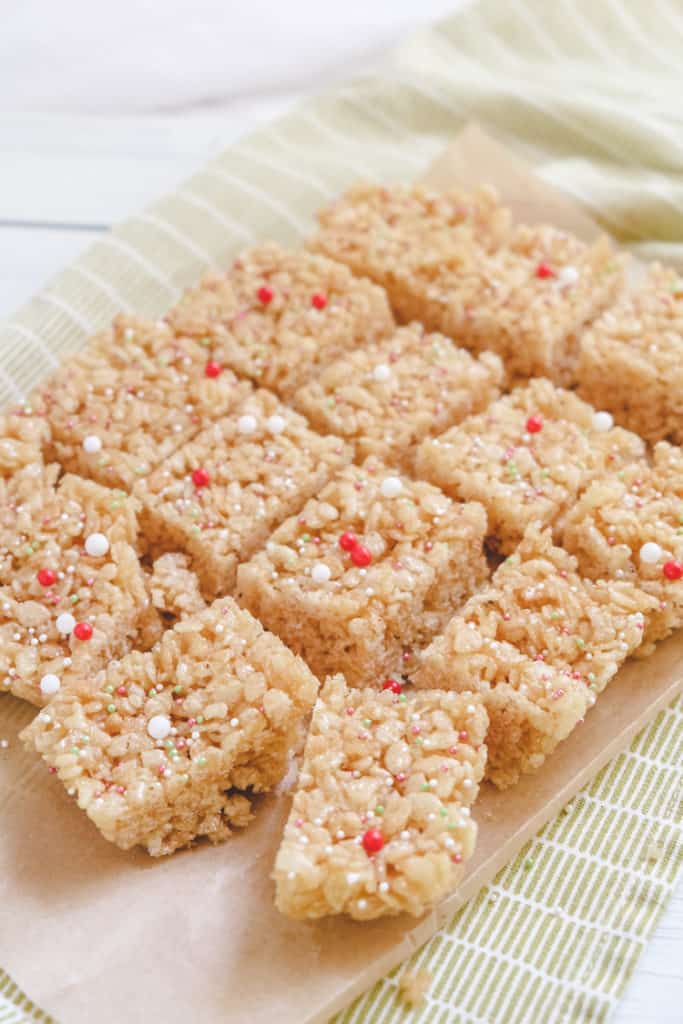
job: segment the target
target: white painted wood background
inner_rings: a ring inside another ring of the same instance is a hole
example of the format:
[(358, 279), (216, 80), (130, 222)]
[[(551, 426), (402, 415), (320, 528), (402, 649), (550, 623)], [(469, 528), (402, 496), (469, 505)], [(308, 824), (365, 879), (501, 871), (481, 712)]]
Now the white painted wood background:
[[(284, 76), (284, 86), (264, 88), (262, 96), (247, 88), (217, 110), (201, 106), (195, 96), (190, 114), (140, 115), (111, 116), (112, 105), (121, 111), (136, 110), (136, 102), (108, 103), (106, 88), (76, 108), (98, 110), (95, 114), (30, 113), (35, 96), (27, 86), (13, 97), (3, 88), (0, 108), (22, 110), (0, 114), (0, 318), (5, 318), (110, 225), (132, 214), (197, 170), (204, 162), (257, 123), (281, 113), (295, 99), (325, 82), (324, 63), (307, 81), (293, 73)], [(614, 1016), (613, 1024), (681, 1024), (683, 1020), (683, 880), (640, 960), (634, 976)], [(389, 42), (407, 20), (408, 3), (394, 0), (392, 12), (401, 16), (381, 35), (374, 24), (368, 36), (373, 47)], [(56, 95), (54, 104), (43, 91), (38, 107), (69, 109), (68, 97)], [(423, 1), (419, 6), (424, 17), (456, 4)], [(23, 0), (22, 12), (34, 7), (36, 0)], [(356, 47), (364, 55), (368, 53), (368, 38)], [(62, 60), (68, 65), (69, 53), (60, 52)], [(91, 5), (99, 18), (102, 5)], [(62, 4), (52, 5), (61, 18)], [(184, 105), (176, 100), (176, 111)]]

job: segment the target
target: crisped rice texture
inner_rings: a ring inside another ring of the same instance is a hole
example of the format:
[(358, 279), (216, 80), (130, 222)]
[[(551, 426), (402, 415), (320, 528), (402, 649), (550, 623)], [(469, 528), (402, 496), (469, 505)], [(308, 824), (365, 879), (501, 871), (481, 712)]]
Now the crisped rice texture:
[[(368, 688), (348, 691), (341, 675), (327, 681), (316, 706), (291, 811), (275, 864), (276, 905), (283, 914), (301, 919), (344, 913), (361, 920), (406, 912), (418, 916), (454, 890), (462, 875), (462, 865), (473, 852), (477, 829), (468, 809), (475, 799), (486, 761), (486, 714), (479, 696), (429, 691), (402, 697)], [(384, 843), (379, 851), (367, 853), (362, 841), (367, 830), (378, 830)]]
[(190, 562), (188, 556), (177, 552), (168, 552), (154, 561), (149, 582), (149, 586), (153, 605), (165, 619), (175, 621), (198, 613), (207, 606), (201, 594), (197, 575), (189, 568)]
[[(200, 577), (204, 594), (211, 598), (233, 590), (238, 563), (252, 555), (283, 520), (295, 512), (328, 481), (335, 469), (352, 460), (353, 448), (334, 436), (321, 437), (310, 429), (305, 419), (281, 403), (272, 393), (260, 389), (242, 402), (231, 415), (223, 417), (164, 461), (156, 471), (138, 484), (135, 492), (142, 502), (141, 521), (148, 539), (155, 550), (183, 550), (190, 556), (193, 568)], [(204, 473), (198, 486), (193, 473)]]
[(26, 404), (0, 415), (0, 482), (4, 483), (9, 480), (18, 472), (30, 467), (42, 467), (45, 453), (48, 448), (50, 436), (49, 426), (44, 416), (36, 415), (30, 405)]
[(427, 333), (415, 322), (376, 345), (357, 348), (329, 366), (297, 392), (294, 402), (317, 429), (339, 435), (355, 443), (359, 459), (372, 455), (409, 473), (413, 471), (416, 447), (423, 438), (440, 433), (467, 416), (484, 408), (498, 396), (503, 376), (502, 363), (493, 353), (485, 353), (478, 360), (443, 335)]
[(425, 440), (417, 451), (416, 472), (456, 498), (480, 501), (487, 509), (491, 538), (504, 554), (513, 551), (527, 526), (533, 523), (554, 524), (560, 522), (579, 494), (595, 478), (610, 470), (615, 471), (644, 456), (645, 446), (639, 437), (620, 428), (597, 430), (594, 409), (571, 392), (557, 388), (547, 380), (537, 379), (496, 401), (484, 412), (470, 417), (438, 438)]
[(683, 383), (680, 378), (683, 361), (683, 281), (675, 270), (652, 264), (642, 285), (636, 290), (624, 293), (617, 304), (603, 315), (582, 338), (578, 379), (580, 393), (587, 400), (610, 411), (618, 422), (652, 442), (667, 438), (679, 444), (683, 442)]
[(199, 339), (210, 338), (216, 360), (287, 397), (327, 363), (360, 344), (376, 341), (392, 332), (395, 324), (383, 290), (367, 280), (354, 278), (346, 266), (319, 255), (286, 249), (271, 243), (249, 250), (241, 255), (226, 273), (207, 277), (197, 288), (188, 290), (166, 318), (175, 331)]
[[(45, 703), (47, 696), (39, 689), (43, 675), (54, 675), (64, 684), (73, 673), (95, 671), (130, 648), (137, 638), (150, 604), (136, 549), (138, 537), (135, 501), (69, 474), (55, 488), (54, 466), (42, 472), (21, 477), (22, 490), (0, 509), (0, 686), (35, 704)], [(88, 623), (93, 629), (91, 638), (81, 641), (74, 632), (60, 633), (56, 619), (66, 613), (77, 623)], [(109, 550), (102, 558), (88, 555), (83, 545), (92, 533), (103, 533), (109, 541)], [(41, 570), (51, 570), (56, 576), (53, 584), (42, 585), (37, 577)]]
[(576, 559), (552, 543), (550, 532), (529, 528), (516, 552), (497, 569), (489, 585), (473, 596), (423, 654), (421, 665), (412, 680), (420, 687), (478, 691), (483, 697), (490, 717), (488, 776), (502, 789), (516, 782), (521, 774), (535, 771), (561, 740), (571, 732), (625, 660), (642, 642), (645, 618), (657, 603), (631, 582), (593, 582), (578, 575)]
[[(297, 727), (314, 705), (318, 684), (305, 665), (246, 612), (227, 597), (203, 611), (178, 622), (149, 653), (134, 652), (94, 676), (80, 676), (67, 686), (22, 734), (27, 745), (35, 747), (106, 838), (126, 850), (140, 843), (154, 856), (170, 853), (201, 835), (218, 842), (248, 822), (251, 813), (246, 789), (258, 793), (275, 785), (284, 774)], [(153, 739), (148, 730), (161, 721), (171, 730), (163, 739)]]
[[(265, 549), (238, 568), (237, 598), (308, 662), (320, 679), (340, 668), (352, 682), (374, 679), (379, 684), (386, 676), (408, 670), (411, 649), (424, 646), (474, 590), (487, 578), (488, 572), (482, 549), (487, 520), (481, 505), (455, 503), (430, 484), (397, 477), (371, 458), (361, 467), (349, 466), (340, 471), (315, 499), (308, 501), (300, 515), (290, 518), (273, 534)], [(371, 562), (363, 567), (354, 562), (354, 552), (340, 548), (341, 534), (349, 534), (370, 554)], [(388, 479), (400, 482), (400, 495), (384, 498), (382, 489)]]
[(69, 358), (32, 397), (33, 406), (44, 411), (52, 433), (52, 454), (68, 470), (96, 480), (108, 486), (130, 489), (138, 479), (147, 475), (154, 466), (200, 430), (206, 420), (227, 412), (250, 392), (250, 386), (225, 368), (216, 378), (207, 377), (205, 370), (213, 352), (194, 339), (175, 336), (167, 324), (119, 316), (110, 329), (95, 337), (83, 351)]
[[(577, 557), (581, 572), (594, 579), (631, 581), (658, 600), (657, 608), (646, 616), (645, 642), (639, 654), (650, 654), (653, 642), (665, 637), (683, 624), (683, 580), (667, 578), (664, 567), (669, 563), (683, 563), (683, 486), (681, 473), (683, 457), (679, 448), (662, 443), (655, 446), (653, 465), (640, 462), (594, 482), (567, 515), (564, 526), (562, 544)], [(650, 541), (660, 546), (661, 555), (653, 564), (645, 561), (640, 557), (641, 548)]]

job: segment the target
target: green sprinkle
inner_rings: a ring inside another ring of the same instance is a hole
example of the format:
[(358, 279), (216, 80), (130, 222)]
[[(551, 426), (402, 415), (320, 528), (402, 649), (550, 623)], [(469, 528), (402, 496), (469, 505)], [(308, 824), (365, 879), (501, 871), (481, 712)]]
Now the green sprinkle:
[(582, 638), (578, 637), (574, 639), (576, 643), (581, 649), (585, 646), (585, 642)]
[(310, 539), (310, 534), (306, 533), (302, 534), (301, 538), (300, 538), (302, 542), (307, 543)]
[(591, 673), (588, 673), (588, 678), (590, 682), (594, 682), (595, 680), (595, 675), (593, 672), (589, 672)]
[(442, 817), (446, 817), (448, 813), (447, 809), (443, 807), (441, 807), (440, 812), (440, 814)]
[(424, 741), (422, 737), (416, 737), (415, 740), (416, 743), (421, 745)]
[(211, 338), (207, 336), (206, 336), (201, 339), (201, 344), (206, 347), (211, 345)]
[(72, 754), (79, 755), (80, 753), (80, 748), (73, 746), (70, 751)]
[(622, 480), (625, 478), (625, 474), (624, 471), (621, 471), (617, 473), (618, 479)]
[(115, 713), (116, 709), (116, 705), (114, 704), (108, 704), (107, 707), (107, 712), (111, 714)]
[(173, 748), (174, 744), (173, 740), (171, 739), (167, 739), (164, 745), (165, 745), (167, 749)]
[(543, 469), (541, 472), (541, 477), (546, 478), (550, 475), (550, 471), (547, 469)]
[(113, 685), (111, 684), (110, 684), (105, 687), (105, 692), (109, 693), (113, 693), (114, 689)]
[(74, 594), (70, 596), (70, 601), (74, 604), (79, 601), (78, 595)]
[(114, 509), (120, 507), (121, 503), (120, 501), (116, 500), (110, 503), (110, 508)]
[(375, 809), (375, 814), (380, 816), (383, 815), (385, 809), (383, 805), (378, 805)]
[(197, 716), (196, 721), (198, 724), (203, 724), (204, 722), (204, 716), (200, 716)]
[(407, 700), (407, 696), (404, 694), (400, 694), (398, 697), (399, 702), (404, 702)]
[(115, 492), (115, 495), (121, 498), (125, 499), (128, 497), (127, 492), (121, 489), (115, 489), (114, 494)]
[(423, 783), (421, 786), (421, 790), (424, 791), (430, 790), (428, 789), (430, 788), (429, 785), (427, 783)]
[(363, 725), (366, 727), (370, 727), (372, 723), (371, 720), (366, 718), (362, 720)]
[(35, 550), (33, 546), (29, 544), (30, 545), (26, 545), (25, 550), (25, 554), (29, 555), (33, 554)]
[(447, 825), (447, 829), (450, 830), (454, 830), (458, 827), (455, 823), (451, 822), (450, 821)]
[(202, 765), (206, 764), (206, 757), (202, 756), (198, 759), (198, 762), (196, 762), (200, 765)]
[(561, 618), (561, 614), (559, 611), (555, 611), (551, 613), (551, 619), (555, 620)]
[(177, 685), (173, 688), (172, 693), (178, 694), (182, 693), (184, 689), (182, 685)]

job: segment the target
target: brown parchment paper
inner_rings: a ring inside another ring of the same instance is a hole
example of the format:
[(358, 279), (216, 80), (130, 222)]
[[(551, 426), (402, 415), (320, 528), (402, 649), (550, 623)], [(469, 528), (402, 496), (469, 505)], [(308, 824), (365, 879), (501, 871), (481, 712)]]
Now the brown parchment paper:
[[(601, 697), (585, 721), (538, 773), (502, 795), (486, 785), (474, 811), (480, 826), (478, 849), (459, 891), (423, 920), (402, 918), (361, 925), (340, 918), (309, 925), (290, 922), (275, 912), (269, 875), (288, 808), (287, 786), (259, 802), (255, 824), (219, 848), (202, 845), (159, 862), (137, 852), (126, 854), (105, 842), (36, 757), (22, 751), (15, 735), (35, 711), (8, 696), (0, 699), (0, 736), (10, 739), (10, 749), (0, 752), (0, 964), (40, 1007), (63, 1024), (227, 1024), (311, 1024), (325, 1021), (430, 937), (462, 903), (478, 891), (561, 806), (683, 689), (683, 635), (664, 642), (649, 660), (629, 663)], [(550, 222), (590, 239), (598, 228), (564, 196), (544, 184), (518, 160), (476, 128), (466, 129), (425, 175), (436, 186), (494, 182), (520, 219)]]

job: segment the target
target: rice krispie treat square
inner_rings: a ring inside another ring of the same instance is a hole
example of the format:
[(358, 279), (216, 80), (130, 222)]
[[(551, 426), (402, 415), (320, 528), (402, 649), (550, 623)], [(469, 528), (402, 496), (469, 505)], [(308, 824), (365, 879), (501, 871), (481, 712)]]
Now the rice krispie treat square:
[(409, 473), (413, 470), (416, 447), (424, 437), (439, 433), (473, 413), (483, 409), (498, 396), (503, 377), (502, 363), (493, 353), (485, 353), (478, 360), (443, 335), (426, 333), (420, 324), (410, 324), (376, 345), (355, 349), (325, 369), (296, 393), (294, 403), (317, 429), (339, 435), (353, 442), (360, 459), (372, 455)]
[(35, 748), (107, 840), (125, 849), (141, 844), (154, 856), (168, 854), (204, 835), (214, 842), (225, 839), (234, 827), (245, 826), (252, 816), (248, 794), (270, 789), (283, 777), (298, 729), (315, 702), (318, 684), (305, 665), (228, 597), (166, 631), (158, 644), (148, 653), (134, 652), (93, 676), (78, 675), (21, 734), (28, 745)]
[(320, 230), (309, 242), (309, 247), (349, 266), (355, 274), (368, 277), (384, 287), (394, 308), (405, 323), (420, 318), (421, 301), (439, 279), (443, 267), (458, 267), (472, 260), (473, 254), (494, 250), (509, 236), (511, 229), (511, 212), (501, 205), (496, 190), (486, 186), (469, 193), (456, 189), (442, 193), (421, 185), (395, 185), (388, 187), (361, 184), (354, 187), (329, 207), (317, 213)]
[(644, 461), (594, 481), (569, 512), (564, 523), (562, 544), (577, 557), (581, 573), (593, 579), (604, 579), (612, 586), (616, 580), (630, 580), (658, 600), (655, 610), (647, 615), (644, 644), (639, 654), (650, 654), (653, 644), (683, 625), (683, 455), (679, 448), (663, 442), (655, 446), (651, 465)]
[(511, 226), (509, 211), (499, 205), (495, 192), (485, 188), (469, 195), (458, 191), (440, 194), (421, 188), (360, 188), (353, 190), (319, 216), (321, 231), (309, 244), (385, 286), (399, 322), (420, 321), (431, 331), (440, 331), (475, 351), (490, 349), (502, 356), (510, 381), (543, 375), (562, 385), (572, 380), (578, 351), (578, 332), (610, 303), (623, 285), (624, 257), (615, 253), (605, 238), (589, 246), (573, 236), (548, 226)]
[(342, 913), (361, 920), (407, 912), (417, 917), (456, 889), (476, 841), (476, 825), (469, 814), (485, 767), (487, 716), (478, 695), (426, 691), (408, 696), (372, 689), (348, 690), (341, 675), (328, 680), (316, 705), (293, 804), (275, 864), (276, 904), (281, 912), (298, 920)]
[(470, 417), (438, 438), (424, 440), (417, 452), (416, 473), (436, 484), (453, 497), (481, 502), (487, 509), (490, 533), (495, 544), (504, 553), (512, 552), (529, 524), (554, 524), (561, 518), (593, 478), (642, 458), (646, 449), (642, 440), (630, 432), (612, 426), (611, 415), (596, 411), (571, 392), (556, 387), (547, 380), (537, 379), (496, 401), (484, 412)]
[(33, 395), (34, 406), (44, 409), (51, 431), (53, 456), (68, 470), (110, 486), (131, 489), (135, 482), (149, 473), (153, 467), (201, 429), (205, 422), (229, 411), (250, 393), (251, 387), (218, 362), (211, 351), (193, 339), (177, 337), (163, 321), (153, 323), (122, 316), (116, 319), (111, 329), (96, 337), (87, 348), (70, 359)]
[(0, 504), (0, 687), (35, 704), (45, 704), (74, 673), (95, 671), (131, 648), (153, 613), (137, 552), (138, 535), (135, 502), (123, 492), (114, 492), (88, 481), (67, 474), (55, 487), (56, 466), (35, 474), (25, 472), (9, 503)]
[(569, 735), (628, 656), (641, 645), (645, 620), (657, 602), (629, 581), (593, 582), (578, 574), (576, 559), (552, 543), (550, 530), (529, 529), (516, 553), (498, 567), (489, 585), (474, 595), (423, 653), (421, 664), (411, 680), (419, 687), (474, 691), (481, 695), (489, 715), (487, 776), (502, 789), (516, 782), (521, 774), (536, 770), (562, 739)]
[(238, 564), (252, 555), (283, 520), (301, 508), (306, 500), (321, 489), (336, 469), (351, 461), (353, 448), (336, 437), (318, 435), (311, 430), (304, 418), (282, 404), (272, 393), (258, 389), (230, 415), (222, 418), (174, 453), (147, 478), (138, 483), (135, 493), (142, 503), (141, 520), (147, 539), (156, 550), (183, 550), (189, 554), (206, 595), (214, 597), (233, 589)]
[(489, 575), (482, 547), (486, 530), (486, 517), (482, 505), (454, 503), (435, 487), (397, 475), (370, 458), (362, 467), (348, 466), (339, 472), (315, 499), (309, 500), (299, 515), (290, 518), (276, 530), (264, 549), (238, 568), (237, 598), (305, 660), (320, 678), (339, 669), (354, 683), (374, 678), (379, 686), (386, 676), (408, 671), (412, 648), (426, 645), (452, 614)]
[(274, 244), (266, 244), (243, 253), (226, 273), (207, 277), (197, 288), (189, 290), (165, 318), (176, 333), (199, 339), (210, 339), (216, 360), (286, 398), (327, 363), (361, 344), (376, 341), (392, 333), (395, 324), (384, 292), (370, 281), (354, 278), (346, 266), (315, 254), (284, 249)]
[(582, 338), (578, 377), (580, 394), (588, 401), (599, 404), (613, 414), (617, 422), (652, 442), (668, 439), (680, 444), (683, 440), (683, 384), (680, 371), (683, 360), (683, 280), (676, 271), (655, 263), (651, 265), (644, 281), (636, 290), (624, 293), (613, 308), (603, 314)]

